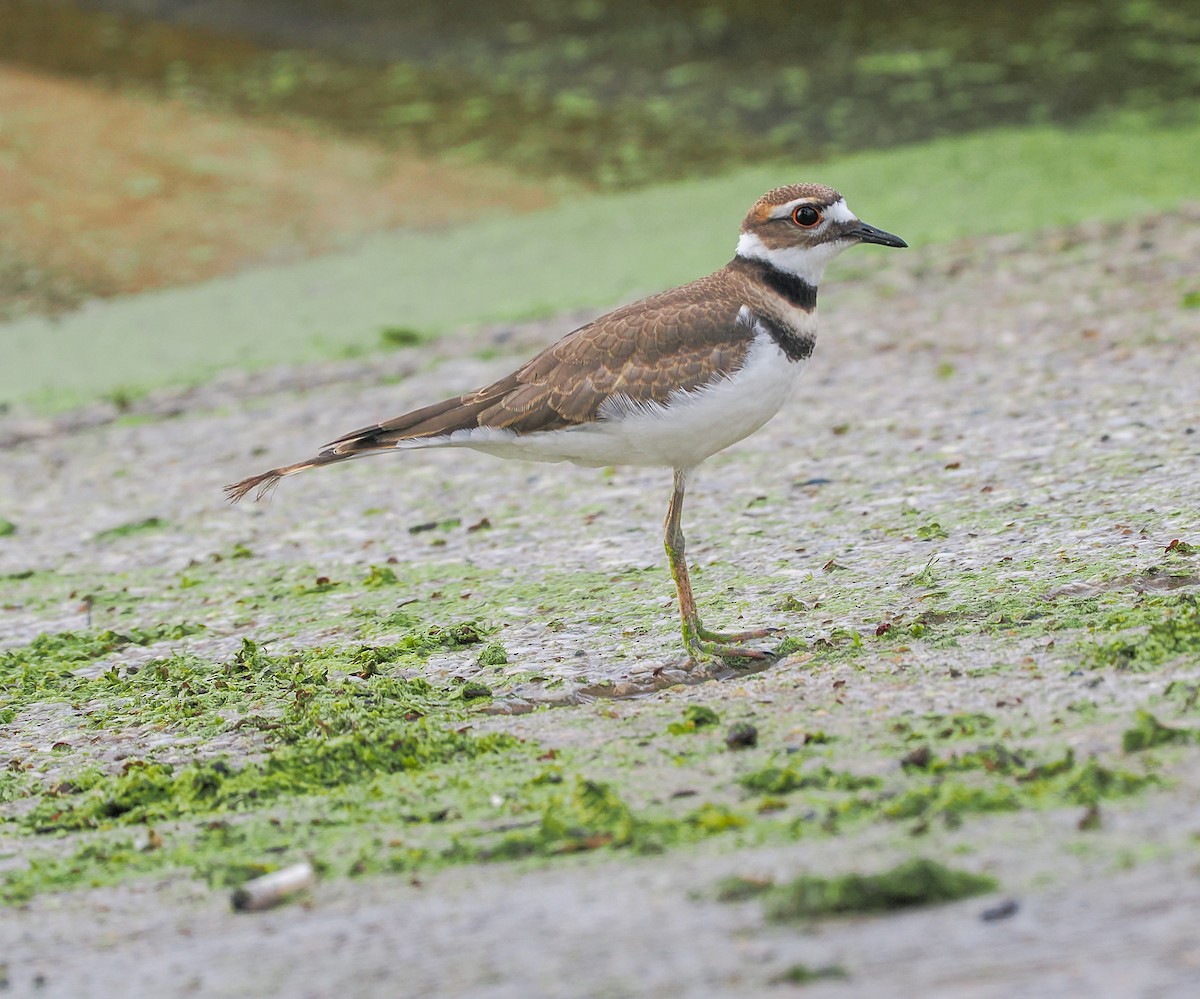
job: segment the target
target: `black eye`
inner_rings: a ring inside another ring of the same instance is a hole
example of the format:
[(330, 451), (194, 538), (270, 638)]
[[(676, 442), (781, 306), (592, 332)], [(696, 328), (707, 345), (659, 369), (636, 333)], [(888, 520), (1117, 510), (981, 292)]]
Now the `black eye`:
[(815, 226), (821, 221), (822, 217), (820, 211), (810, 205), (805, 205), (795, 208), (791, 215), (792, 221), (799, 226), (806, 228), (810, 228)]

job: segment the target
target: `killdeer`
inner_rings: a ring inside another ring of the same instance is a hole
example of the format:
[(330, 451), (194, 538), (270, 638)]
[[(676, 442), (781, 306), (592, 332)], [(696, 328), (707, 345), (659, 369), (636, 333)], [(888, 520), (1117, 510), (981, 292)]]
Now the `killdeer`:
[(627, 464), (673, 468), (673, 488), (665, 523), (665, 548), (678, 593), (684, 645), (691, 658), (722, 657), (770, 658), (771, 652), (741, 644), (769, 636), (773, 628), (726, 633), (708, 630), (699, 619), (688, 574), (681, 517), (688, 476), (704, 460), (761, 428), (788, 400), (816, 344), (816, 291), (828, 261), (857, 242), (905, 248), (904, 240), (859, 221), (836, 190), (807, 183), (773, 189), (755, 203), (743, 221), (734, 258), (720, 270), (698, 280), (617, 309), (569, 333), (509, 375), (485, 387), (347, 434), (306, 460), (268, 470), (226, 487), (232, 503), (256, 488), (259, 499), (282, 478), (303, 470), (385, 451), (432, 447), (465, 447), (503, 457), (599, 466)]

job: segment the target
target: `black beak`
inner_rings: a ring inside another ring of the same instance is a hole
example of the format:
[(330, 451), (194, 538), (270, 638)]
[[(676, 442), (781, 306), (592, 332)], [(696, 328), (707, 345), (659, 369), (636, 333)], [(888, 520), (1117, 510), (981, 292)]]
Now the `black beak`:
[(845, 232), (846, 236), (855, 238), (864, 243), (870, 243), (899, 248), (905, 248), (909, 245), (899, 237), (857, 220)]

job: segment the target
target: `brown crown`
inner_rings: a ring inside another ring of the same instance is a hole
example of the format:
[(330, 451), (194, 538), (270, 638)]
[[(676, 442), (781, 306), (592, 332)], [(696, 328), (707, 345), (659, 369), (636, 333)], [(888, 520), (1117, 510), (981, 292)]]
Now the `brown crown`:
[(842, 198), (839, 192), (827, 186), (816, 184), (796, 184), (776, 188), (766, 193), (752, 206), (743, 223), (743, 230), (768, 220), (773, 209), (792, 201), (803, 198), (808, 198), (815, 207), (825, 208)]

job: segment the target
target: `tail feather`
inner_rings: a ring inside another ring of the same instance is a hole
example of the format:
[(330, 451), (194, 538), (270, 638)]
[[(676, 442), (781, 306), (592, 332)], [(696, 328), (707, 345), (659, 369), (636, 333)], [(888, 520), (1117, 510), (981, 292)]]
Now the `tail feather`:
[(474, 429), (480, 426), (480, 415), (495, 403), (507, 386), (506, 382), (481, 391), (449, 399), (402, 415), (387, 421), (350, 432), (326, 445), (326, 450), (340, 454), (354, 454), (362, 451), (393, 447), (403, 441), (445, 436), (457, 431)]
[[(236, 503), (254, 490), (256, 500), (261, 500), (285, 477), (307, 469), (393, 449), (403, 442), (428, 440), (432, 444), (456, 431), (478, 428), (482, 424), (491, 426), (494, 408), (518, 383), (515, 374), (480, 391), (448, 399), (378, 424), (353, 431), (329, 443), (315, 456), (303, 461), (269, 470), (224, 487), (230, 503)], [(508, 414), (497, 426), (508, 426), (518, 414)], [(562, 417), (552, 414), (560, 423)]]
[(226, 486), (224, 491), (230, 503), (237, 503), (252, 491), (256, 491), (255, 499), (260, 500), (269, 494), (282, 478), (306, 469), (346, 459), (354, 455), (334, 455), (324, 452), (307, 460), (284, 466), (277, 467)]
[(264, 499), (283, 478), (304, 470), (392, 449), (401, 441), (441, 436), (461, 428), (477, 426), (477, 413), (487, 405), (467, 397), (456, 397), (379, 424), (353, 431), (328, 444), (315, 457), (269, 470), (224, 487), (229, 503), (236, 503), (253, 491), (257, 500)]

